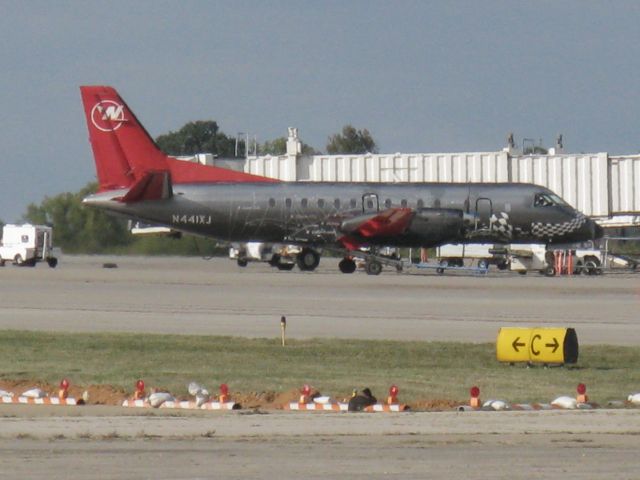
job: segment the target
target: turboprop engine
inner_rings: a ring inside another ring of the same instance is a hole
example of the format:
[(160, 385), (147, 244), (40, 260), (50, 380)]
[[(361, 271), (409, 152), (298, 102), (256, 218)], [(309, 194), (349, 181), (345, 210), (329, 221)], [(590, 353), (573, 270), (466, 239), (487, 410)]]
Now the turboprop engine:
[(462, 240), (466, 221), (465, 216), (461, 210), (453, 209), (438, 209), (427, 208), (417, 210), (408, 226), (404, 236), (409, 243), (414, 244), (419, 244), (424, 247), (428, 247)]

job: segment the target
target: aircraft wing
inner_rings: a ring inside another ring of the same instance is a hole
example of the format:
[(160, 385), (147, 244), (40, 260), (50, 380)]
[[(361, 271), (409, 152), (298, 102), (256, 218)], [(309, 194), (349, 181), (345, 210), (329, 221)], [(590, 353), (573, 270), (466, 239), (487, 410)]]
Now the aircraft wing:
[(366, 238), (377, 237), (383, 237), (399, 235), (404, 232), (410, 223), (413, 213), (412, 209), (406, 208), (391, 208), (378, 213), (374, 216), (367, 219), (362, 222), (355, 228), (355, 232)]
[(391, 208), (381, 212), (365, 215), (361, 215), (344, 221), (339, 229), (347, 235), (339, 240), (345, 246), (352, 249), (360, 243), (356, 238), (370, 239), (376, 237), (393, 237), (403, 234), (409, 226), (414, 215), (414, 211), (409, 208)]

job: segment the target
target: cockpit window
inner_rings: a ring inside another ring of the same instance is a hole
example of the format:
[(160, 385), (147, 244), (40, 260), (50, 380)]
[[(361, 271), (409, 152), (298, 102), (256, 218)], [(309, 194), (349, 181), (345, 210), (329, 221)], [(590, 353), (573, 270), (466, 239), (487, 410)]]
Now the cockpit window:
[(534, 198), (534, 207), (546, 207), (562, 205), (568, 205), (560, 197), (555, 194), (551, 193), (537, 193)]

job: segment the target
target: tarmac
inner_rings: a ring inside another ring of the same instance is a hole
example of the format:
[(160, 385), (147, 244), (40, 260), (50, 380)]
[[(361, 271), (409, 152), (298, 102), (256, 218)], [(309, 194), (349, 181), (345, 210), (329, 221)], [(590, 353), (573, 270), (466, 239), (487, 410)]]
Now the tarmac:
[[(0, 405), (0, 475), (4, 478), (338, 478), (637, 478), (640, 470), (640, 409), (525, 412), (433, 412), (386, 414), (263, 412), (189, 412), (131, 411), (116, 407), (36, 407)], [(251, 264), (242, 270), (229, 260), (219, 259), (64, 256), (55, 270), (41, 264), (34, 268), (0, 267), (0, 328), (74, 332), (121, 331), (145, 333), (203, 334), (260, 337), (278, 337), (281, 314), (287, 317), (287, 336), (299, 338), (322, 337), (493, 342), (500, 326), (559, 326), (575, 328), (581, 344), (640, 345), (640, 275), (631, 273), (556, 278), (493, 272), (486, 276), (446, 274), (411, 269), (401, 275), (388, 269), (376, 278), (359, 271), (348, 276), (337, 272), (337, 259), (324, 259), (316, 272), (280, 272), (265, 265)], [(116, 263), (118, 268), (102, 268), (105, 263)]]

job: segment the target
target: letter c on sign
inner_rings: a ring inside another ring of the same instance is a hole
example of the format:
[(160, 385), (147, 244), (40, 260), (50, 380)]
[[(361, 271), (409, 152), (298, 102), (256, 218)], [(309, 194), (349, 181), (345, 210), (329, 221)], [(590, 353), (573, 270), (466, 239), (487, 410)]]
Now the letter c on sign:
[(534, 342), (541, 339), (541, 335), (537, 334), (533, 336), (531, 340), (531, 351), (533, 355), (538, 356), (540, 353), (540, 351), (534, 349)]

